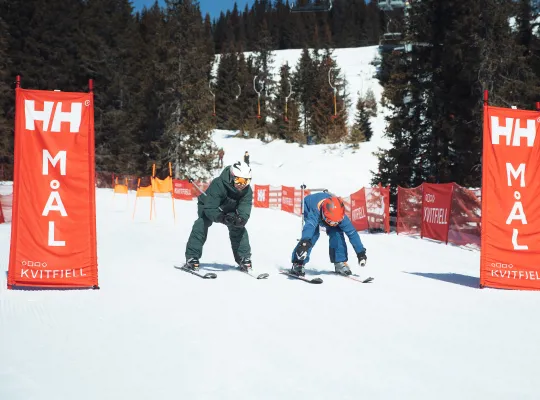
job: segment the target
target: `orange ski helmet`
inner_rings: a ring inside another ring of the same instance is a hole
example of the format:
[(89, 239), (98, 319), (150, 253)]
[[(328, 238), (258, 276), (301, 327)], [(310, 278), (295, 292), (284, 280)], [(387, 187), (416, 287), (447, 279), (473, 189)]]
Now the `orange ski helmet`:
[(329, 198), (324, 199), (321, 204), (321, 216), (324, 222), (330, 226), (336, 226), (341, 223), (344, 218), (345, 214), (345, 207), (343, 201), (339, 198), (334, 196)]

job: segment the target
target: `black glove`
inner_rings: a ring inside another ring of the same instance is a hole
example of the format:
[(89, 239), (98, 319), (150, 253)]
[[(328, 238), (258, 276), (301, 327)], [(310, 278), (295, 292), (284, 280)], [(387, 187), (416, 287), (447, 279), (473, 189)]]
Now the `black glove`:
[(311, 241), (307, 240), (301, 240), (298, 244), (295, 250), (295, 258), (294, 262), (302, 262), (307, 258), (308, 252), (312, 245)]
[(367, 261), (366, 250), (362, 250), (364, 251), (357, 253), (358, 261), (360, 266), (363, 267), (365, 266)]
[(222, 223), (227, 226), (230, 227), (240, 228), (244, 227), (247, 222), (247, 221), (243, 219), (243, 218), (236, 214), (220, 214), (216, 219), (217, 222)]
[(234, 227), (239, 228), (243, 228), (246, 224), (248, 222), (238, 215), (234, 215), (233, 218), (234, 218), (233, 225)]
[(235, 216), (234, 215), (226, 214), (219, 214), (217, 218), (216, 217), (216, 222), (221, 223), (227, 226), (234, 226), (235, 218)]

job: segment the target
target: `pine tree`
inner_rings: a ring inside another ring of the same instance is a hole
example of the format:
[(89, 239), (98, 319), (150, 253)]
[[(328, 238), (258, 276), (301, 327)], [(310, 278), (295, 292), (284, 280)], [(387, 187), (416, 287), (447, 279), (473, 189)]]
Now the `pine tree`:
[(300, 106), (300, 113), (302, 117), (302, 124), (304, 131), (304, 135), (307, 141), (308, 137), (312, 136), (309, 123), (311, 116), (311, 103), (312, 99), (315, 95), (315, 80), (316, 68), (310, 52), (307, 48), (304, 48), (296, 67), (296, 71), (292, 79), (293, 85), (293, 90)]
[(289, 64), (284, 64), (280, 70), (280, 82), (279, 82), (275, 99), (277, 105), (281, 105), (277, 111), (272, 125), (274, 129), (271, 133), (276, 137), (286, 140), (288, 142), (298, 141), (303, 135), (300, 134), (300, 123), (298, 109), (292, 89), (291, 74), (291, 70)]
[(367, 111), (369, 116), (373, 117), (377, 115), (377, 102), (373, 91), (370, 87), (366, 92), (364, 99), (363, 98), (363, 103)]
[(350, 139), (349, 142), (353, 144), (353, 148), (359, 148), (358, 143), (365, 141), (369, 141), (373, 134), (370, 121), (369, 122), (370, 114), (368, 109), (366, 106), (366, 100), (359, 96), (356, 106), (356, 110), (355, 121), (351, 129)]
[(167, 36), (173, 45), (167, 48), (167, 54), (164, 71), (165, 87), (162, 100), (167, 105), (164, 111), (166, 116), (165, 131), (160, 143), (160, 163), (165, 165), (168, 161), (172, 162), (176, 179), (189, 177), (207, 179), (211, 177), (215, 159), (216, 149), (211, 137), (212, 121), (207, 111), (209, 106), (208, 91), (208, 80), (213, 60), (206, 52), (201, 52), (205, 42), (204, 26), (198, 3), (191, 0), (166, 0)]
[[(274, 60), (273, 45), (271, 37), (267, 27), (266, 19), (263, 19), (259, 31), (257, 41), (255, 45), (254, 66), (256, 70), (257, 81), (255, 85), (260, 94), (260, 117), (257, 122), (256, 129), (250, 132), (250, 137), (259, 137), (264, 140), (269, 132), (268, 126), (276, 112), (276, 104), (271, 95), (275, 90), (275, 82), (271, 72)], [(265, 2), (261, 0), (259, 7), (265, 7)], [(255, 5), (258, 5), (256, 0)]]
[[(7, 83), (10, 79), (10, 74), (8, 52), (8, 29), (1, 16), (0, 18), (0, 169), (11, 170), (11, 166), (13, 162), (13, 126), (7, 116), (14, 108), (14, 96), (13, 91)], [(6, 176), (0, 176), (0, 181), (4, 178), (13, 178)]]
[(312, 116), (310, 122), (312, 131), (315, 132), (316, 138), (319, 143), (337, 143), (346, 137), (348, 133), (347, 126), (348, 114), (347, 107), (349, 99), (346, 93), (346, 86), (341, 75), (340, 70), (335, 62), (332, 58), (331, 50), (326, 50), (321, 58), (316, 50), (315, 53), (315, 67), (316, 72), (315, 85), (315, 94), (311, 100)]

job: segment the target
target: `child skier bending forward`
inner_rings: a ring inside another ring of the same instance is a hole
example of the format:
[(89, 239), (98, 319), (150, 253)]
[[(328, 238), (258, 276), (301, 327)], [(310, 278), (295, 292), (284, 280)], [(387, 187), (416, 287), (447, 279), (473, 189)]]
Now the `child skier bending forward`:
[(356, 230), (349, 219), (345, 214), (345, 208), (341, 199), (324, 192), (306, 196), (304, 200), (304, 225), (301, 239), (292, 254), (292, 273), (299, 276), (305, 276), (304, 267), (309, 261), (311, 251), (320, 236), (319, 227), (324, 226), (329, 237), (329, 251), (330, 261), (334, 264), (336, 274), (351, 275), (351, 271), (347, 263), (348, 259), (347, 250), (344, 234), (346, 234), (357, 255), (358, 261), (361, 266), (365, 266), (367, 260), (366, 251)]

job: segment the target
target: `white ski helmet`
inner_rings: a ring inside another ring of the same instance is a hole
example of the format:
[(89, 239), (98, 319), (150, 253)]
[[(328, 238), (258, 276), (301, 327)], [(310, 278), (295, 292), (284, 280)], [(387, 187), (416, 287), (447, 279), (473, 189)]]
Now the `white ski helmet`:
[(232, 165), (230, 170), (233, 177), (238, 177), (247, 179), (251, 179), (252, 178), (252, 174), (251, 167), (244, 162), (242, 161), (238, 161)]

